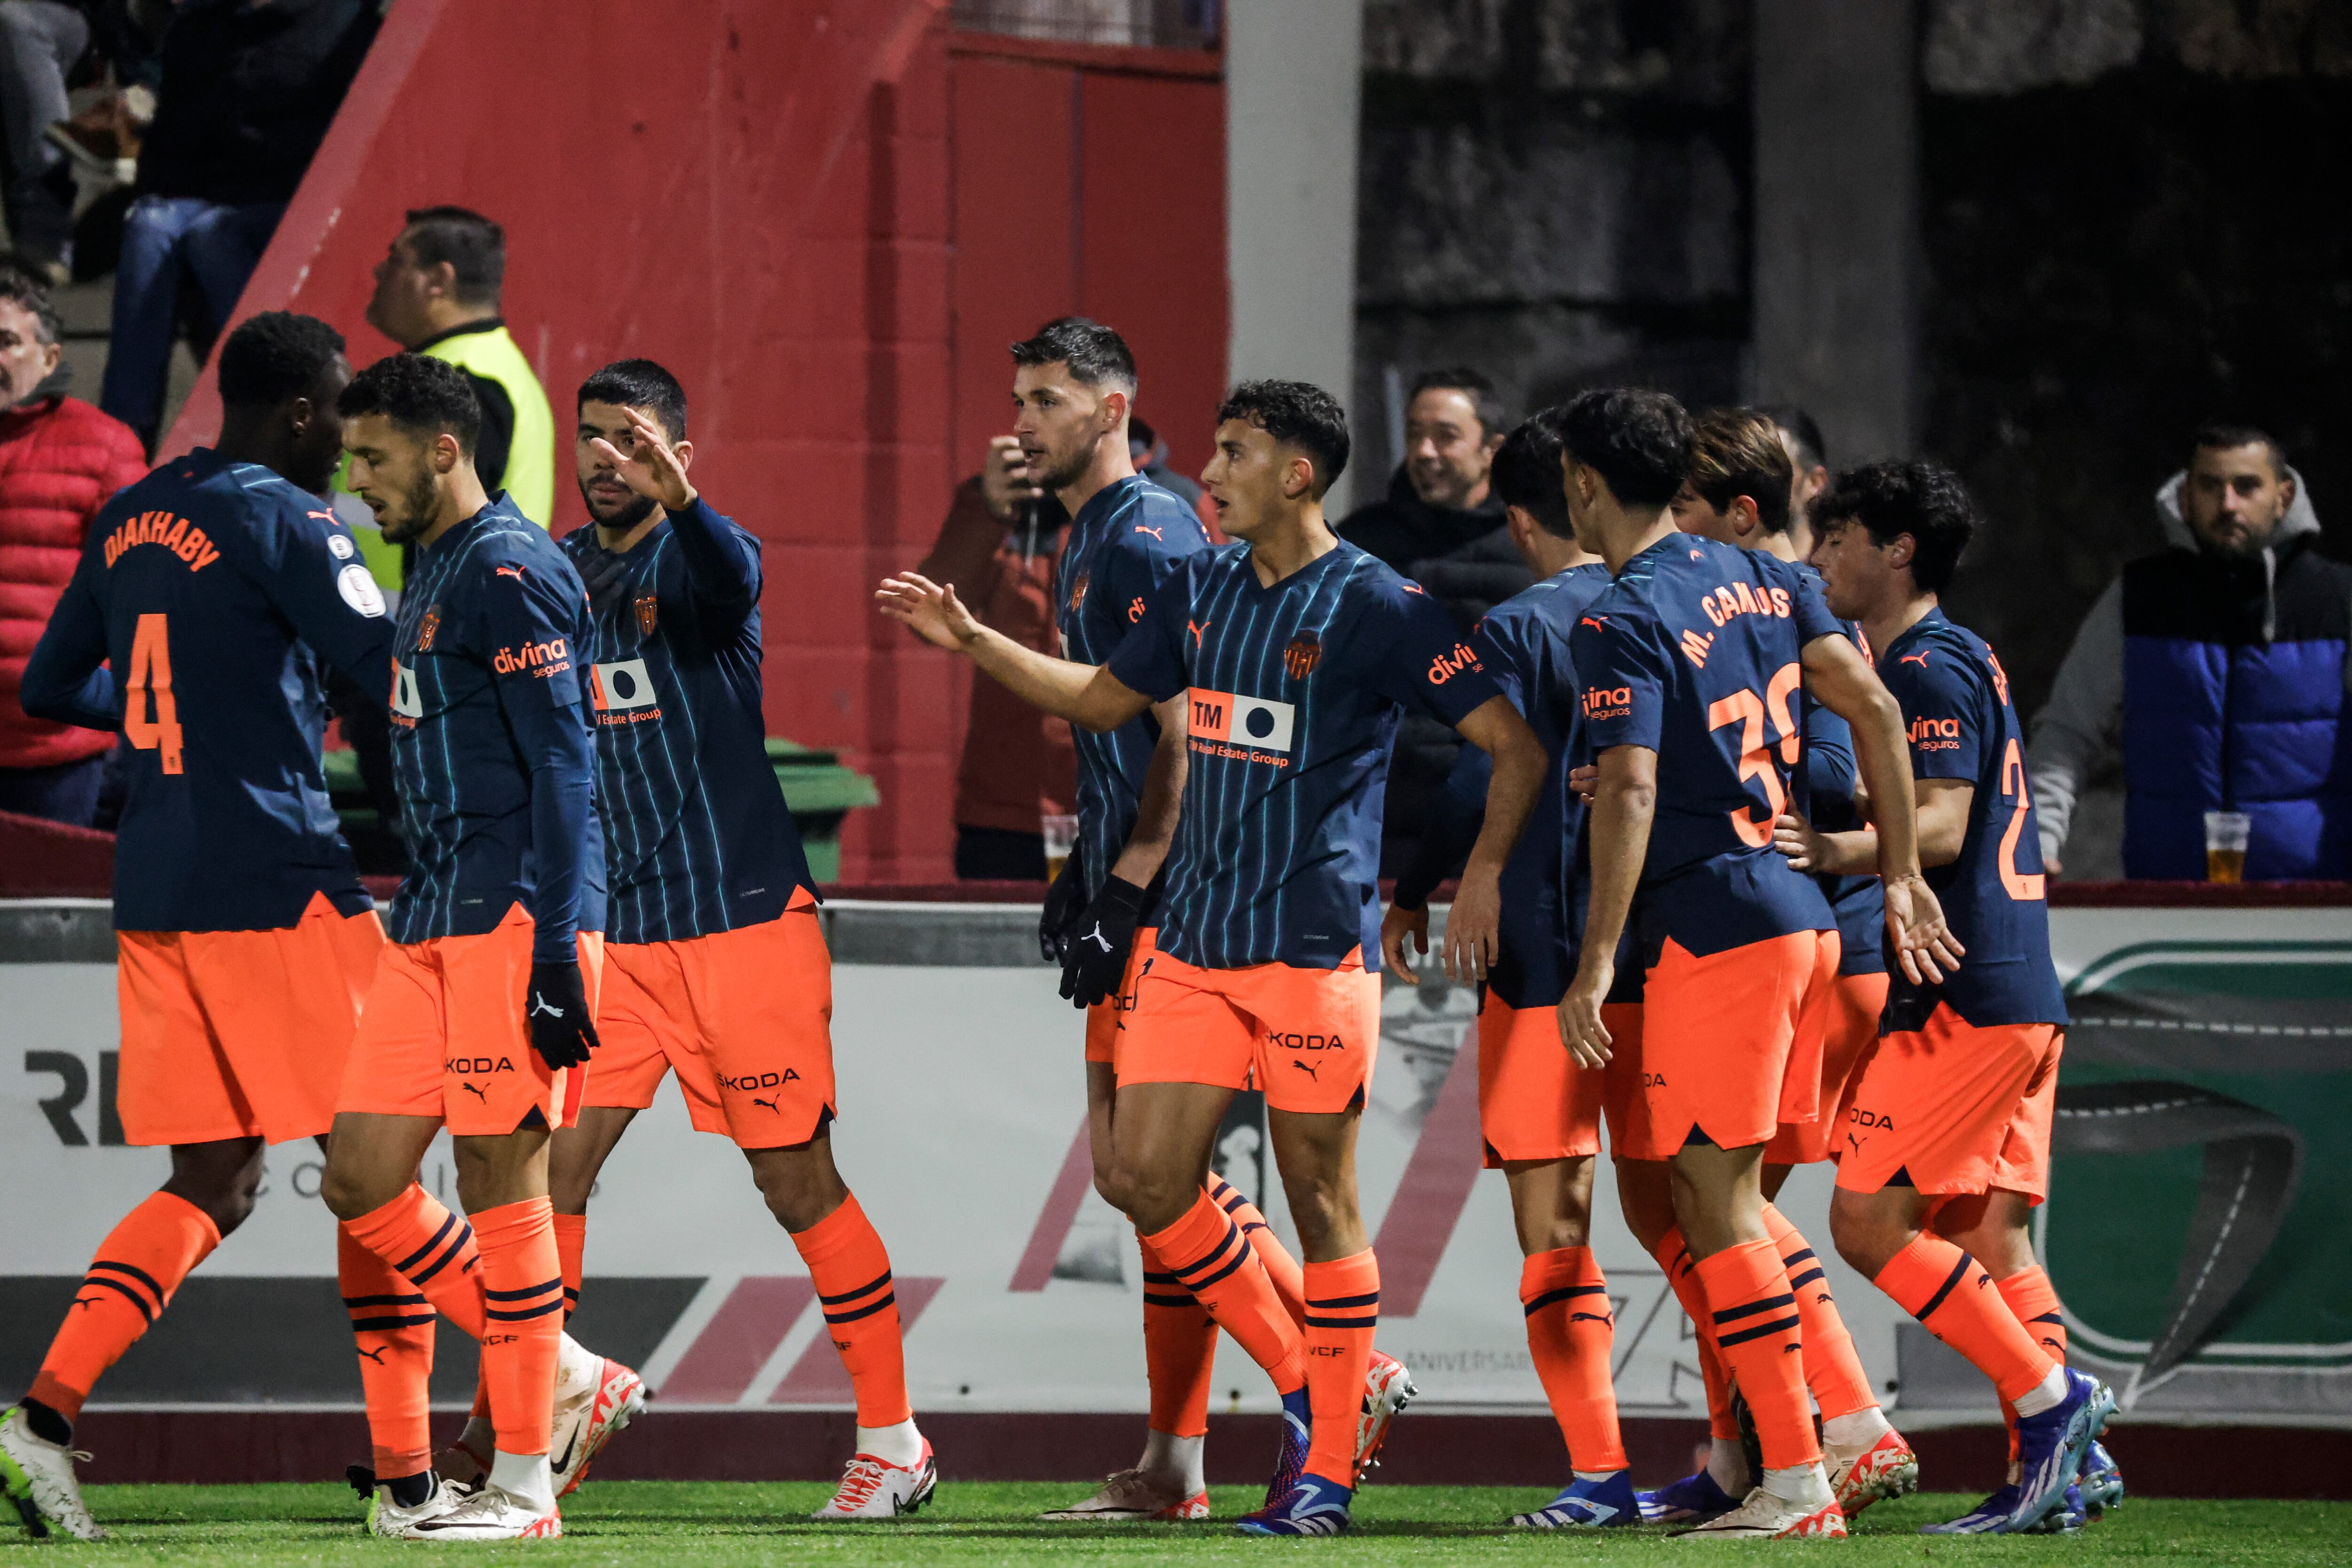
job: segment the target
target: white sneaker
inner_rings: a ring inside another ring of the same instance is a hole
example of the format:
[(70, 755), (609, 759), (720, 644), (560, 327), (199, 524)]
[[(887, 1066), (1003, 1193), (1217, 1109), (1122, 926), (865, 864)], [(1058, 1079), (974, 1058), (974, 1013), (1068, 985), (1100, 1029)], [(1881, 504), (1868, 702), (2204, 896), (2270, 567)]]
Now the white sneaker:
[(1350, 1487), (1360, 1488), (1368, 1472), (1378, 1466), (1378, 1455), (1395, 1415), (1402, 1412), (1418, 1392), (1406, 1367), (1395, 1359), (1375, 1349), (1369, 1362)]
[(0, 1491), (15, 1507), (30, 1535), (39, 1540), (57, 1531), (79, 1540), (95, 1542), (108, 1538), (89, 1513), (80, 1495), (74, 1464), (92, 1456), (45, 1439), (33, 1431), (21, 1405), (0, 1414)]
[(1782, 1498), (1759, 1485), (1749, 1492), (1740, 1507), (1709, 1522), (1675, 1534), (1724, 1539), (1843, 1538), (1847, 1536), (1846, 1521), (1818, 1465), (1805, 1497), (1795, 1501)]
[(626, 1426), (646, 1405), (644, 1385), (638, 1374), (617, 1362), (583, 1352), (583, 1360), (576, 1363), (570, 1352), (578, 1347), (566, 1339), (566, 1354), (560, 1364), (553, 1413), (551, 1469), (557, 1498), (567, 1496), (583, 1481), (591, 1462), (615, 1434)]
[(1889, 1428), (1863, 1448), (1849, 1451), (1829, 1442), (1822, 1445), (1832, 1489), (1842, 1512), (1850, 1521), (1874, 1502), (1905, 1496), (1917, 1490), (1919, 1473), (1917, 1458), (1900, 1434)]
[(1087, 1522), (1198, 1521), (1211, 1517), (1210, 1502), (1205, 1489), (1185, 1497), (1180, 1489), (1159, 1486), (1140, 1469), (1128, 1469), (1111, 1475), (1094, 1497), (1074, 1507), (1046, 1512), (1037, 1516), (1042, 1522)]
[(415, 1522), (400, 1532), (402, 1539), (415, 1541), (457, 1541), (471, 1542), (561, 1538), (562, 1531), (559, 1509), (551, 1506), (542, 1510), (495, 1483), (487, 1483), (446, 1511)]
[(470, 1490), (435, 1475), (432, 1492), (420, 1505), (407, 1509), (396, 1503), (388, 1486), (379, 1483), (373, 1488), (365, 1525), (370, 1535), (396, 1539), (405, 1537), (411, 1526), (454, 1512), (470, 1494)]
[(834, 1497), (825, 1507), (808, 1517), (815, 1521), (890, 1518), (915, 1512), (932, 1498), (938, 1480), (932, 1447), (925, 1439), (919, 1461), (912, 1467), (897, 1467), (871, 1455), (858, 1454), (850, 1461)]

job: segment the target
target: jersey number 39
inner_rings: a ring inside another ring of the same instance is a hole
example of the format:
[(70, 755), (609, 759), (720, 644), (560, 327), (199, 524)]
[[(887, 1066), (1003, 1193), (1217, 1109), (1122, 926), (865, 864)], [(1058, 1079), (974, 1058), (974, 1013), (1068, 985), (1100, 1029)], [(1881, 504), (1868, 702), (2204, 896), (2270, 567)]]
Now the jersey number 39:
[(1744, 784), (1752, 778), (1761, 784), (1767, 810), (1760, 823), (1746, 809), (1735, 809), (1727, 815), (1742, 844), (1759, 847), (1771, 843), (1775, 823), (1786, 805), (1786, 794), (1764, 732), (1768, 710), (1776, 732), (1783, 761), (1793, 766), (1799, 756), (1797, 727), (1789, 700), (1802, 681), (1800, 666), (1791, 662), (1773, 674), (1762, 696), (1751, 689), (1738, 689), (1709, 705), (1707, 715), (1710, 731), (1736, 723), (1740, 725), (1738, 778)]
[(160, 769), (167, 776), (183, 773), (183, 731), (177, 718), (165, 614), (141, 614), (135, 630), (127, 684), (123, 734), (137, 750), (160, 750)]

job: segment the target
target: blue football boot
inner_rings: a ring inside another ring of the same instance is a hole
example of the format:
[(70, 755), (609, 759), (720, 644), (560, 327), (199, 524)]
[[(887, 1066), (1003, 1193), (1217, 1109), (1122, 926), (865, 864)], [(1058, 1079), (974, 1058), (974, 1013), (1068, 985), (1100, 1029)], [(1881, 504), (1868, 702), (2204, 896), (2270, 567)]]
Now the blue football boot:
[(1512, 1516), (1510, 1523), (1517, 1527), (1539, 1530), (1628, 1527), (1642, 1523), (1642, 1509), (1630, 1481), (1630, 1471), (1620, 1470), (1596, 1481), (1578, 1478), (1543, 1508)]
[(1730, 1512), (1740, 1506), (1740, 1500), (1727, 1494), (1704, 1467), (1694, 1474), (1659, 1489), (1635, 1494), (1643, 1524), (1699, 1524)]
[(2018, 1533), (2034, 1531), (2052, 1512), (2063, 1509), (2068, 1487), (2074, 1485), (2088, 1451), (2116, 1405), (2113, 1395), (2103, 1382), (2065, 1368), (2066, 1394), (2058, 1405), (2038, 1415), (2018, 1416), (2018, 1480), (2004, 1487), (1959, 1519), (1922, 1528), (1922, 1533)]
[(1307, 1391), (1303, 1388), (1282, 1397), (1283, 1426), (1276, 1469), (1270, 1479), (1263, 1509), (1270, 1511), (1299, 1484), (1310, 1451), (1312, 1419)]
[(2095, 1518), (2121, 1504), (2126, 1495), (2125, 1485), (2116, 1463), (2103, 1443), (2094, 1440), (2088, 1447), (2079, 1479), (2083, 1500), (2090, 1516)]
[(1260, 1511), (1244, 1517), (1236, 1522), (1237, 1532), (1252, 1536), (1329, 1536), (1344, 1533), (1350, 1526), (1351, 1488), (1307, 1473), (1285, 1497)]

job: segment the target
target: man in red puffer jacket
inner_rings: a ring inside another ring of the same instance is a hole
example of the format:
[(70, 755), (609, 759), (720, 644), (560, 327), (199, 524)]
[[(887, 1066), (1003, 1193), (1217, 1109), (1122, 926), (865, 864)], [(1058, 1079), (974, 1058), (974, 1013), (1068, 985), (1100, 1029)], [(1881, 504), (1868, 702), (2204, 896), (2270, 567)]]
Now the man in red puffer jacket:
[(61, 394), (59, 321), (41, 284), (16, 266), (0, 266), (0, 809), (86, 826), (94, 816), (105, 756), (115, 742), (110, 734), (30, 719), (18, 696), (26, 662), (75, 570), (91, 520), (116, 490), (143, 476), (148, 467), (139, 440), (130, 427), (89, 404)]

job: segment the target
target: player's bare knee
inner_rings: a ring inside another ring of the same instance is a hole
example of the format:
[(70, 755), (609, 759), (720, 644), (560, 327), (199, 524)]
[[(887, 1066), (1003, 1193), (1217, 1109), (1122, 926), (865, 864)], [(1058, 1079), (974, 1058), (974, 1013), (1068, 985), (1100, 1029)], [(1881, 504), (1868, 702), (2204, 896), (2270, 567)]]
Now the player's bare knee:
[(1874, 1194), (1857, 1194), (1840, 1190), (1833, 1194), (1830, 1210), (1832, 1240), (1841, 1258), (1850, 1266), (1874, 1279), (1915, 1234), (1911, 1227), (1883, 1210), (1883, 1206), (1872, 1201)]
[(244, 1222), (255, 1205), (262, 1181), (265, 1147), (259, 1138), (174, 1146), (172, 1152), (173, 1173), (163, 1189), (205, 1212), (221, 1237), (226, 1237)]
[(320, 1194), (321, 1202), (339, 1221), (351, 1221), (360, 1218), (390, 1201), (406, 1185), (405, 1180), (389, 1184), (371, 1173), (355, 1169), (352, 1162), (336, 1160), (331, 1152), (320, 1182)]
[(814, 1227), (841, 1206), (850, 1194), (831, 1160), (828, 1140), (814, 1140), (808, 1143), (783, 1148), (744, 1152), (752, 1168), (755, 1182), (771, 1214), (787, 1231), (796, 1233)]

